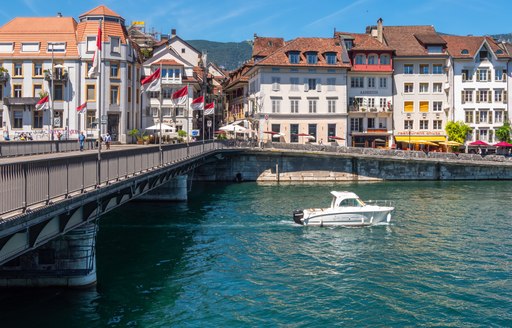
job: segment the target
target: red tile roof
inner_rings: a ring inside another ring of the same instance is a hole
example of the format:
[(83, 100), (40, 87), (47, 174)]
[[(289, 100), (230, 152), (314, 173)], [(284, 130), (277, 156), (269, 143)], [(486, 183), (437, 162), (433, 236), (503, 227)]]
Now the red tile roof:
[(341, 32), (336, 32), (335, 35), (337, 37), (350, 37), (354, 39), (353, 44), (352, 50), (364, 50), (385, 51), (392, 51), (393, 49), (385, 44), (380, 42), (372, 36), (368, 34), (349, 33)]
[[(122, 24), (115, 22), (108, 21), (102, 20), (102, 42), (110, 42), (109, 36), (119, 37), (122, 44), (126, 44), (128, 36), (127, 32), (125, 28)], [(77, 32), (78, 42), (86, 42), (88, 36), (96, 36), (98, 32), (99, 21), (90, 20), (84, 20), (78, 23)]]
[[(447, 43), (447, 50), (450, 55), (454, 58), (460, 59), (463, 58), (474, 58), (480, 50), (485, 40), (490, 48), (489, 50), (494, 52), (495, 55), (499, 58), (509, 58), (510, 56), (505, 49), (502, 48), (495, 40), (490, 37), (478, 36), (459, 36), (443, 35), (442, 37)], [(462, 54), (463, 50), (467, 50), (467, 54)]]
[(269, 55), (286, 44), (283, 38), (264, 37), (254, 36), (252, 57), (265, 57)]
[(104, 5), (100, 5), (85, 13), (79, 16), (79, 18), (81, 18), (85, 16), (108, 16), (122, 18), (121, 16)]
[(173, 59), (161, 59), (151, 64), (151, 66), (159, 66), (160, 64), (164, 65), (177, 66), (184, 66), (184, 65), (180, 63)]
[[(79, 58), (77, 45), (76, 32), (75, 34), (77, 23), (72, 17), (17, 17), (0, 27), (0, 42), (14, 42), (14, 53), (0, 53), (0, 58), (11, 58), (15, 57), (19, 58), (28, 57), (42, 57), (51, 58), (51, 52), (47, 52), (48, 42), (66, 42), (66, 52), (54, 52), (54, 58)], [(21, 47), (23, 42), (40, 42), (40, 48), (39, 52), (21, 52)]]
[(439, 41), (437, 37), (438, 35), (433, 26), (383, 26), (383, 34), (386, 44), (395, 50), (396, 56), (400, 57), (407, 56), (433, 56), (428, 54), (427, 49), (421, 43), (416, 36), (420, 36), (420, 39), (430, 42), (433, 40)]
[[(287, 66), (322, 67), (350, 67), (350, 63), (343, 63), (341, 56), (343, 49), (338, 38), (296, 38), (274, 52), (254, 65), (258, 65), (273, 66)], [(297, 51), (300, 53), (299, 64), (289, 64), (288, 52)], [(307, 52), (316, 52), (318, 60), (316, 64), (307, 64)], [(336, 64), (327, 64), (325, 54), (331, 52), (336, 54), (337, 61)]]

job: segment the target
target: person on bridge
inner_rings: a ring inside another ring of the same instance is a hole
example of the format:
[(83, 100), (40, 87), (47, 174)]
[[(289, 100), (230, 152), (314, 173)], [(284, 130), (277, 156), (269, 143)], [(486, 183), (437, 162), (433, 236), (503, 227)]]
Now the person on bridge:
[(111, 137), (109, 133), (107, 133), (105, 137), (105, 143), (107, 151), (109, 148), (110, 150), (111, 138)]
[(83, 132), (81, 132), (78, 139), (79, 140), (80, 150), (81, 151), (83, 151), (84, 147), (84, 145), (85, 137)]

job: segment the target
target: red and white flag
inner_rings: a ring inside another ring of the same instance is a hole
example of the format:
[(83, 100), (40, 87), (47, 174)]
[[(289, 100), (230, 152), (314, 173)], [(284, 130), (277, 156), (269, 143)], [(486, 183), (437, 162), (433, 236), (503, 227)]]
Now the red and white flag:
[(76, 108), (76, 109), (78, 113), (79, 114), (83, 114), (87, 109), (87, 102), (84, 103)]
[(37, 102), (35, 106), (35, 110), (39, 110), (48, 109), (49, 107), (49, 97), (48, 95), (42, 98)]
[(215, 103), (213, 102), (211, 103), (209, 103), (205, 105), (204, 109), (205, 111), (204, 110), (204, 115), (212, 115), (214, 113), (215, 107)]
[(172, 94), (172, 100), (175, 105), (181, 105), (185, 103), (187, 101), (188, 97), (188, 86), (186, 86), (181, 89), (177, 91)]
[(161, 71), (159, 67), (158, 69), (149, 76), (145, 77), (141, 82), (141, 92), (154, 91), (161, 91)]
[(93, 56), (93, 63), (91, 68), (89, 69), (88, 73), (88, 77), (91, 78), (97, 77), (99, 74), (99, 67), (100, 55), (102, 44), (102, 39), (101, 20), (98, 28), (98, 32), (96, 42), (96, 50)]
[(194, 99), (191, 104), (191, 108), (194, 110), (203, 110), (204, 108), (204, 97), (202, 96), (199, 97)]

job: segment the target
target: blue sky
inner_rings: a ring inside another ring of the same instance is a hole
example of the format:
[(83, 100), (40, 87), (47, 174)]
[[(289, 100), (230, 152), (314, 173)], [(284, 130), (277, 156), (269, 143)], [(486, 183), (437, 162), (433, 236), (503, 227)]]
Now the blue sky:
[(461, 35), (480, 35), (510, 33), (512, 29), (510, 17), (512, 10), (512, 0), (423, 0), (419, 1), (371, 0), (257, 0), (253, 1), (231, 0), (108, 0), (101, 1), (90, 0), (3, 0), (0, 15), (0, 25), (4, 24), (15, 16), (54, 16), (59, 11), (65, 16), (71, 16), (78, 20), (78, 16), (101, 4), (105, 5), (125, 18), (127, 23), (134, 21), (145, 21), (147, 29), (169, 34), (172, 28), (176, 28), (179, 36), (186, 40), (199, 39), (224, 42), (250, 40), (254, 35), (282, 37), (287, 40), (301, 36), (330, 37), (334, 30), (359, 33), (364, 33), (366, 25), (375, 25), (378, 18), (382, 17), (385, 25), (432, 25), (440, 32)]

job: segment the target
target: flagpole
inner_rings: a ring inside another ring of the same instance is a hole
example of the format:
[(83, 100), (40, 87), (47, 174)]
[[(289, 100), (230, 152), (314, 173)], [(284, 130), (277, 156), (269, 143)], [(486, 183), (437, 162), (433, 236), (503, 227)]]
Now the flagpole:
[[(97, 139), (98, 143), (98, 151), (97, 156), (98, 160), (97, 175), (97, 183), (99, 188), (101, 180), (101, 137), (102, 115), (102, 84), (101, 82), (102, 74), (102, 21), (100, 18), (99, 23), (99, 32), (97, 36), (98, 40), (97, 41), (97, 46), (98, 64), (99, 65), (98, 70), (97, 82), (98, 88), (98, 135)], [(99, 44), (99, 50), (98, 48)]]
[(162, 136), (163, 138), (162, 131), (162, 123), (163, 119), (162, 110), (162, 103), (163, 99), (162, 94), (163, 89), (162, 86), (162, 62), (160, 62), (160, 78), (159, 76), (160, 82), (159, 103), (159, 118), (160, 128), (159, 145), (160, 161), (160, 165), (163, 166), (163, 159), (162, 140)]
[[(207, 64), (206, 59), (207, 61), (207, 56), (204, 52), (202, 55), (203, 63), (203, 99), (205, 103), (207, 98), (207, 96), (206, 98), (207, 88)], [(203, 147), (203, 151), (204, 153), (205, 133), (205, 109), (203, 104), (202, 119), (202, 131)]]
[[(186, 140), (187, 148), (189, 147), (189, 138), (190, 132), (189, 125), (189, 111), (188, 109), (189, 105), (188, 88), (188, 83), (186, 84), (187, 88), (187, 100), (185, 110), (186, 114), (187, 132), (187, 136)], [(187, 156), (188, 154), (188, 149), (187, 151)]]
[(50, 122), (49, 126), (50, 138), (51, 141), (54, 141), (53, 126), (53, 103), (54, 83), (54, 44), (53, 42), (51, 43), (52, 49), (51, 65), (50, 72), (50, 84), (51, 82), (50, 91), (50, 95), (49, 99), (50, 103)]

